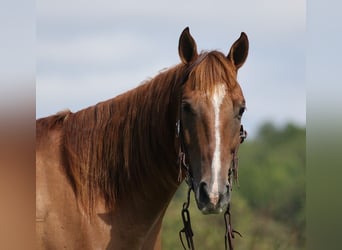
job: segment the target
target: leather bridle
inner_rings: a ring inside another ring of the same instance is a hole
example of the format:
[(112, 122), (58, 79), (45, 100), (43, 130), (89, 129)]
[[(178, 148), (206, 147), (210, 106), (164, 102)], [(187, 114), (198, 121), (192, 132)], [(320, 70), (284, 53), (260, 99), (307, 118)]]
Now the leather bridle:
[[(185, 250), (187, 249), (183, 241), (183, 235), (185, 236), (187, 244), (188, 249), (193, 250), (195, 249), (193, 240), (192, 238), (194, 234), (191, 227), (190, 214), (188, 209), (190, 204), (190, 200), (191, 190), (194, 191), (194, 187), (193, 180), (192, 170), (190, 166), (190, 161), (188, 152), (185, 144), (184, 137), (183, 129), (181, 121), (182, 113), (182, 94), (180, 90), (179, 97), (179, 106), (178, 115), (176, 123), (176, 136), (178, 143), (178, 158), (177, 163), (179, 170), (178, 178), (178, 182), (181, 182), (183, 177), (183, 170), (185, 174), (185, 180), (188, 186), (187, 201), (183, 205), (181, 213), (183, 223), (184, 227), (179, 231), (179, 235), (182, 245)], [(225, 235), (225, 249), (233, 250), (232, 240), (234, 237), (234, 232), (241, 236), (240, 233), (232, 229), (231, 222), (230, 204), (228, 204), (226, 211), (224, 214), (225, 226), (226, 230)], [(233, 174), (234, 179), (237, 183), (238, 177), (238, 159), (237, 155), (239, 146), (238, 144), (233, 154), (233, 158), (229, 172), (229, 182), (231, 181), (230, 178), (231, 174)], [(198, 59), (195, 63), (188, 67), (185, 76), (182, 81), (182, 86), (186, 82), (192, 68), (204, 59), (205, 55)], [(244, 130), (243, 125), (240, 125), (239, 135), (240, 139), (240, 143), (239, 144), (243, 143), (247, 136), (247, 132)]]

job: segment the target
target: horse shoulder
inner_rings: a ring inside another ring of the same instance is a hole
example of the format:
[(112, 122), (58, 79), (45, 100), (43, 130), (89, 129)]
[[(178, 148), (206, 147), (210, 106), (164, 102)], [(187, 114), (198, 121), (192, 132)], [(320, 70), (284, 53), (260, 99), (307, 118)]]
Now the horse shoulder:
[(67, 178), (63, 164), (63, 152), (62, 148), (63, 138), (63, 117), (59, 116), (49, 117), (37, 121), (36, 128), (36, 249), (47, 249), (51, 248), (58, 249), (105, 249), (108, 244), (110, 235), (110, 227), (97, 218), (92, 221), (89, 218), (78, 205), (74, 191)]

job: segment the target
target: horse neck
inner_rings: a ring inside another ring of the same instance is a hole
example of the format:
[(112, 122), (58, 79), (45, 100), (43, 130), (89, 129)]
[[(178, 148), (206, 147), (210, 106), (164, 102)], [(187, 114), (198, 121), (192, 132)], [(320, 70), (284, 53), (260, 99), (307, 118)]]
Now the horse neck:
[(175, 145), (175, 126), (177, 114), (179, 107), (179, 82), (178, 77), (181, 73), (180, 66), (169, 71), (162, 73), (150, 81), (126, 93), (115, 98), (70, 115), (65, 119), (63, 127), (63, 156), (65, 171), (78, 198), (85, 207), (91, 212), (101, 196), (109, 210), (112, 209), (127, 196), (138, 192), (142, 198), (157, 197), (159, 192), (164, 197), (159, 197), (161, 202), (167, 202), (178, 187), (177, 151)]
[(116, 126), (121, 136), (122, 145), (117, 145), (122, 151), (123, 158), (121, 162), (129, 176), (126, 182), (126, 193), (125, 197), (121, 197), (116, 206), (128, 211), (135, 213), (133, 218), (137, 218), (136, 213), (142, 214), (144, 220), (156, 221), (157, 218), (161, 219), (179, 184), (178, 180), (177, 155), (177, 150), (175, 147), (175, 128), (177, 116), (179, 109), (179, 88), (173, 85), (175, 82), (161, 82), (158, 78), (114, 99), (112, 104), (114, 108), (117, 107), (117, 116), (119, 120), (112, 121), (122, 125)]
[(142, 174), (146, 174), (143, 179), (146, 183), (146, 178), (150, 178), (155, 183), (163, 184), (165, 187), (174, 186), (177, 181), (177, 170), (176, 166), (177, 156), (177, 152), (175, 146), (175, 130), (176, 118), (179, 107), (179, 98), (178, 91), (173, 82), (162, 82), (158, 77), (137, 88), (118, 99), (119, 105), (126, 106), (125, 113), (120, 114), (125, 117), (125, 122), (123, 122), (124, 141), (128, 142), (124, 148), (125, 161), (124, 163), (127, 169), (136, 170), (141, 170)]

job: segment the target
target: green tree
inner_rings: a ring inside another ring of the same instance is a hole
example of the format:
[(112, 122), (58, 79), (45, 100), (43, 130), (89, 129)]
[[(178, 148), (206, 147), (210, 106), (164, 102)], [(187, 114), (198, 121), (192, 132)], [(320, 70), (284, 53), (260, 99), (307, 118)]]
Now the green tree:
[[(264, 249), (281, 249), (294, 250), (305, 249), (305, 136), (305, 129), (292, 124), (281, 127), (277, 127), (270, 123), (266, 123), (261, 126), (255, 139), (249, 139), (241, 145), (239, 155), (239, 186), (234, 188), (232, 200), (232, 209), (233, 227), (243, 234), (244, 238), (235, 237), (235, 244), (237, 249)], [(223, 215), (202, 215), (198, 210), (192, 197), (190, 211), (194, 234), (194, 238), (196, 249), (224, 249), (224, 224)], [(163, 249), (182, 249), (177, 232), (182, 228), (181, 211), (182, 205), (186, 198), (186, 186), (182, 184), (171, 203), (166, 214), (163, 225)]]

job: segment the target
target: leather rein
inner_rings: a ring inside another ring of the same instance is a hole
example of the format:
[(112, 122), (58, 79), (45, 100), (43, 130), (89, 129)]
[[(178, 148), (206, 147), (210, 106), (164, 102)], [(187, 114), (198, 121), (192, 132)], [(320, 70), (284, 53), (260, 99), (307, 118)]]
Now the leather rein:
[[(183, 171), (185, 172), (185, 180), (188, 186), (187, 201), (183, 203), (181, 214), (182, 219), (183, 223), (183, 228), (179, 232), (180, 240), (184, 249), (195, 250), (193, 239), (194, 234), (192, 230), (189, 210), (191, 190), (194, 191), (193, 178), (190, 163), (186, 158), (188, 157), (188, 153), (186, 149), (184, 140), (182, 124), (181, 125), (182, 105), (182, 97), (180, 92), (179, 105), (179, 109), (178, 118), (176, 124), (176, 137), (179, 143), (178, 157), (178, 161), (177, 161), (179, 169), (178, 180), (180, 182), (182, 181)], [(232, 228), (231, 216), (230, 209), (230, 205), (229, 203), (224, 214), (225, 228), (225, 250), (229, 250), (227, 249), (233, 250), (233, 241), (235, 233), (242, 237), (240, 233)], [(239, 145), (238, 145), (235, 150), (233, 154), (233, 158), (231, 166), (229, 170), (229, 181), (231, 181), (231, 174), (233, 174), (234, 181), (237, 182), (238, 180), (238, 156), (237, 156)], [(247, 136), (247, 132), (244, 130), (243, 125), (240, 125), (240, 129), (239, 133), (240, 139), (240, 145), (245, 140)], [(185, 83), (191, 70), (195, 64), (197, 64), (202, 61), (205, 57), (202, 57), (195, 63), (189, 67), (186, 76), (182, 82)], [(184, 235), (186, 240), (186, 244), (185, 246), (183, 239)]]

